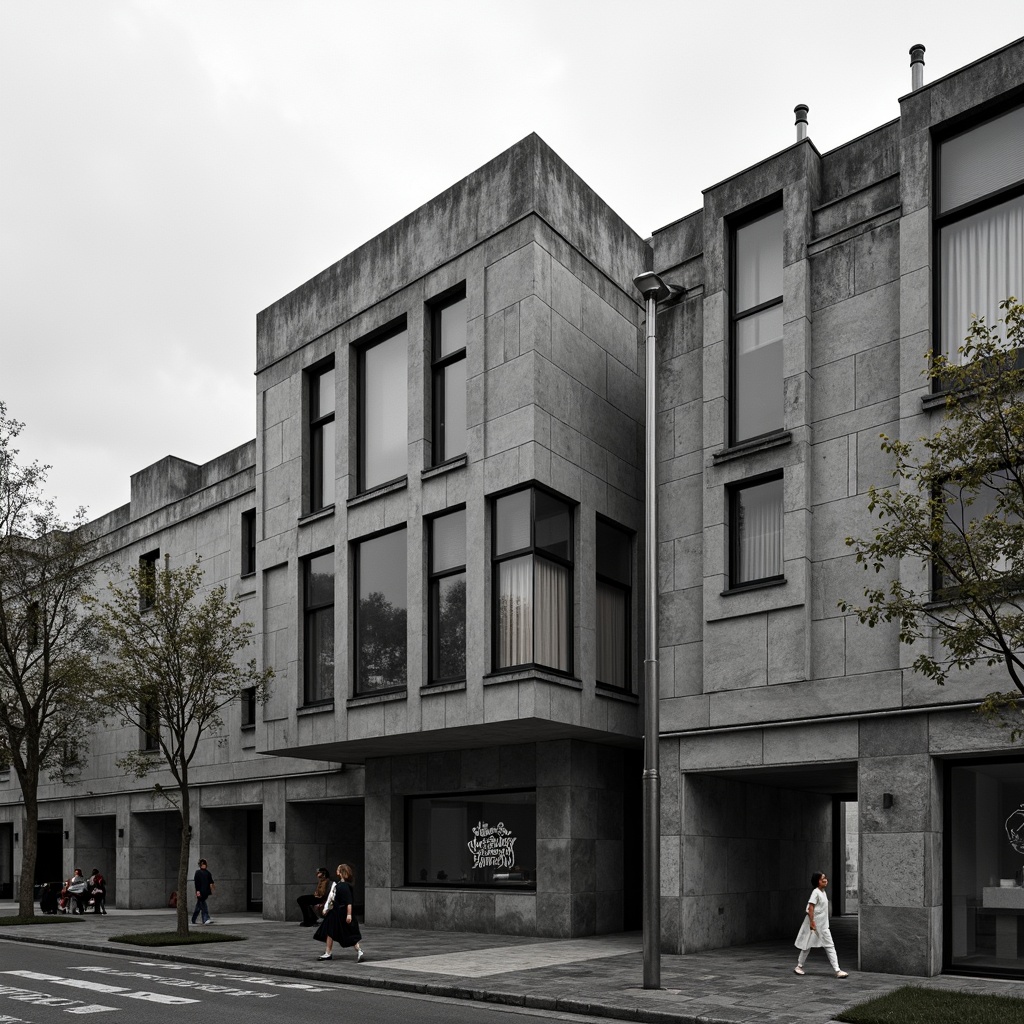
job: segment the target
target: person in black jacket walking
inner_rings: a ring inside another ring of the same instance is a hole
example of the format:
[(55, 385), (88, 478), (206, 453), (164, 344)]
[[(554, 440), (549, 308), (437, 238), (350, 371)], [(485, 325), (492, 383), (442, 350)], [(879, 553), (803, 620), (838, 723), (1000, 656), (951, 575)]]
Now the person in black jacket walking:
[(364, 953), (360, 945), (362, 938), (358, 924), (353, 915), (353, 888), (354, 874), (350, 865), (342, 863), (337, 866), (337, 881), (333, 884), (325, 905), (326, 916), (314, 934), (314, 938), (325, 942), (325, 950), (318, 960), (333, 960), (332, 950), (335, 940), (343, 947), (354, 947), (357, 954), (357, 963), (363, 961)]

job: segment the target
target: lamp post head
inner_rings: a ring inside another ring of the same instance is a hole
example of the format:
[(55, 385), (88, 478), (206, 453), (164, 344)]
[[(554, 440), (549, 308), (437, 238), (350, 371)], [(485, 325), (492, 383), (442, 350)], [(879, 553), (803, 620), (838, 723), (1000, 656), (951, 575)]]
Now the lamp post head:
[(653, 298), (657, 303), (669, 297), (670, 290), (655, 272), (644, 272), (634, 278), (634, 285), (646, 300)]

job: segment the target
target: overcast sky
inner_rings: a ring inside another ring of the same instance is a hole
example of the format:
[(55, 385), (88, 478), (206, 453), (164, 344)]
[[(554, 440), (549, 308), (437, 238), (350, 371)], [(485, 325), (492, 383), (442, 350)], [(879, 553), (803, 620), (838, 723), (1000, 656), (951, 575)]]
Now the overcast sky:
[(79, 504), (98, 516), (129, 500), (129, 475), (169, 454), (202, 463), (255, 436), (255, 315), (262, 309), (534, 130), (638, 232), (645, 234), (701, 206), (701, 190), (792, 143), (794, 105), (810, 106), (810, 137), (822, 153), (899, 115), (897, 97), (910, 90), (909, 46), (925, 43), (927, 82), (995, 50), (1021, 33), (1020, 0), (824, 3), (567, 0), (374, 0), (0, 0), (0, 398), (25, 426), (21, 455), (52, 464), (48, 487), (67, 515)]

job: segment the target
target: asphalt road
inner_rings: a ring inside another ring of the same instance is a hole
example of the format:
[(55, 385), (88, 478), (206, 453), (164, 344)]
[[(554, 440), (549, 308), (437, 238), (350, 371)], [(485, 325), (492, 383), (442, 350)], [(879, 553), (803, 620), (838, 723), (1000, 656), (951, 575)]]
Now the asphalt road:
[(0, 940), (0, 1024), (73, 1024), (69, 1015), (117, 1024), (117, 1013), (124, 1024), (252, 1024), (263, 1021), (285, 1024), (334, 1024), (341, 1020), (362, 1024), (529, 1024), (539, 1018), (584, 1022), (598, 1018), (550, 1013), (299, 980), (152, 960), (139, 956), (124, 956), (25, 944)]

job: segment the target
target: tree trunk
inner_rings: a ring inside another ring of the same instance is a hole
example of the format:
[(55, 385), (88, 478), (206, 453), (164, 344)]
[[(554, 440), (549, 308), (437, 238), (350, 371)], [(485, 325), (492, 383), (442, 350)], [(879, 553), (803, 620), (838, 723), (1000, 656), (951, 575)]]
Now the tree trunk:
[(195, 897), (195, 890), (187, 878), (190, 860), (191, 835), (189, 792), (187, 782), (183, 782), (179, 786), (180, 800), (181, 834), (178, 871), (177, 932), (178, 936), (187, 936), (189, 932), (189, 904)]
[(19, 885), (19, 917), (34, 917), (34, 884), (38, 846), (38, 803), (36, 793), (36, 785), (30, 780), (21, 780), (24, 799), (25, 813), (22, 829), (22, 861)]

